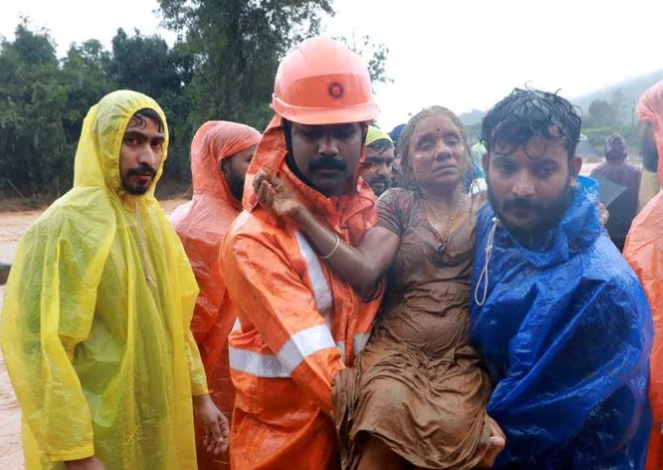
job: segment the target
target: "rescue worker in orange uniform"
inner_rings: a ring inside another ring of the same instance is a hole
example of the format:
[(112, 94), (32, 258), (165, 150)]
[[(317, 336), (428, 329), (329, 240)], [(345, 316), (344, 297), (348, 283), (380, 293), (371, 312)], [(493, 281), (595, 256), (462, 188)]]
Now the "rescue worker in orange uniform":
[[(649, 395), (653, 418), (653, 428), (651, 432), (647, 456), (646, 470), (663, 470), (663, 193), (659, 192), (634, 219), (626, 241), (624, 252), (625, 257), (640, 279), (650, 304), (654, 323), (654, 337), (650, 360), (650, 380)], [(645, 168), (658, 168), (659, 181), (663, 182), (663, 166), (660, 159), (663, 154), (663, 80), (646, 91), (639, 100), (636, 111), (640, 127), (641, 153)]]
[(231, 465), (234, 470), (340, 469), (338, 443), (332, 418), (332, 383), (338, 371), (350, 365), (368, 340), (379, 299), (362, 299), (350, 286), (331, 271), (325, 262), (333, 253), (317, 253), (292, 222), (275, 218), (259, 206), (252, 185), (253, 176), (260, 170), (275, 174), (290, 185), (310, 210), (337, 235), (337, 248), (342, 240), (356, 245), (377, 219), (375, 198), (370, 188), (358, 175), (358, 165), (362, 154), (369, 121), (376, 117), (377, 110), (366, 65), (344, 46), (330, 39), (316, 37), (305, 41), (289, 52), (280, 65), (276, 76), (272, 107), (276, 113), (262, 138), (248, 172), (244, 197), (244, 209), (227, 234), (222, 250), (222, 267), (231, 302), (238, 318), (229, 339), (230, 372), (237, 392), (231, 430)]
[[(214, 402), (227, 417), (231, 418), (234, 399), (234, 389), (230, 377), (227, 339), (236, 318), (227, 311), (226, 301), (227, 295), (222, 273), (219, 268), (218, 257), (222, 241), (232, 222), (240, 212), (245, 175), (261, 136), (257, 130), (247, 125), (224, 121), (209, 121), (202, 125), (196, 133), (191, 146), (191, 168), (193, 184), (193, 199), (177, 208), (170, 219), (183, 244), (192, 267), (200, 290), (191, 324), (192, 331), (201, 354), (207, 377), (210, 394)], [(204, 450), (204, 429), (196, 422), (197, 457), (199, 470), (229, 469), (229, 454), (214, 455)]]

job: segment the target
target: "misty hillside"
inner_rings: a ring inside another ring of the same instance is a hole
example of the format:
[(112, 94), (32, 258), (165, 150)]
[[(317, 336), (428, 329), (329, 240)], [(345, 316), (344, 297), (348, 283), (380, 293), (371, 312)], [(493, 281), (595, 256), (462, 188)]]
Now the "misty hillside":
[[(572, 102), (581, 108), (585, 114), (588, 112), (589, 105), (595, 100), (604, 100), (610, 102), (616, 90), (620, 90), (627, 102), (634, 104), (642, 93), (659, 81), (663, 79), (663, 69), (655, 72), (631, 79), (625, 81), (619, 82), (583, 96), (572, 99)], [(485, 115), (486, 111), (480, 111), (475, 109), (470, 112), (461, 114), (459, 117), (462, 123), (467, 126), (471, 126), (479, 123)]]
[(613, 95), (616, 90), (620, 90), (628, 102), (636, 103), (639, 97), (650, 87), (659, 81), (663, 80), (663, 69), (659, 71), (614, 84), (592, 93), (580, 97), (573, 100), (574, 104), (582, 108), (586, 113), (592, 101), (599, 99), (600, 100), (611, 101)]

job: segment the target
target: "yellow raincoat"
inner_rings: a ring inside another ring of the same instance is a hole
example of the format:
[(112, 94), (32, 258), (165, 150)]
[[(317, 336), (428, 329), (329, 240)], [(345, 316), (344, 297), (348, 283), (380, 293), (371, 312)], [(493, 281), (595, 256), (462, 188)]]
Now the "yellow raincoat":
[(205, 374), (189, 327), (198, 289), (181, 244), (154, 196), (154, 185), (162, 173), (163, 161), (151, 189), (143, 196), (131, 196), (120, 188), (119, 156), (124, 131), (135, 112), (145, 107), (157, 111), (165, 125), (165, 116), (155, 101), (136, 92), (120, 91), (108, 95), (88, 111), (75, 159), (74, 187), (47, 210), (23, 236), (9, 279), (3, 307), (0, 339), (9, 374), (23, 411), (23, 437), (27, 469), (65, 469), (62, 462), (96, 455), (109, 470), (192, 470), (196, 468), (192, 404), (191, 396), (207, 393)]

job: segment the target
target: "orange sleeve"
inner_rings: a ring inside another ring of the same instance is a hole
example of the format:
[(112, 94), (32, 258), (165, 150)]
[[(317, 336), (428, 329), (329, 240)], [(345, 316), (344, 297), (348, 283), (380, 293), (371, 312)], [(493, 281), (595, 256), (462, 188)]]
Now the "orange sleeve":
[(253, 236), (241, 234), (235, 237), (229, 235), (223, 249), (223, 266), (228, 292), (243, 314), (254, 326), (271, 351), (278, 359), (283, 368), (300, 387), (311, 394), (325, 412), (332, 413), (331, 392), (333, 378), (344, 366), (340, 352), (322, 316), (317, 310), (314, 295), (296, 272), (280, 246), (267, 235)]
[(191, 329), (198, 345), (202, 344), (206, 337), (213, 327), (218, 317), (225, 291), (225, 287), (218, 260), (219, 244), (213, 245), (200, 240), (182, 238), (184, 246), (199, 287), (199, 293), (191, 323)]
[[(650, 378), (649, 397), (655, 423), (663, 424), (663, 290), (658, 279), (663, 279), (663, 272), (656, 272), (657, 261), (661, 255), (652, 243), (640, 247), (635, 256), (628, 252), (628, 243), (624, 255), (640, 280), (647, 297), (651, 309), (654, 328), (654, 335), (650, 359)], [(648, 260), (648, 266), (643, 265), (643, 260)]]

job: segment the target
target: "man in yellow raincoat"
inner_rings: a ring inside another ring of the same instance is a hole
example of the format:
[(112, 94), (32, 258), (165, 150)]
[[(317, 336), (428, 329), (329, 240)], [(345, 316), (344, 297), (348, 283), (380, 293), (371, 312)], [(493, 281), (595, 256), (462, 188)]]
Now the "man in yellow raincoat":
[(7, 368), (23, 412), (23, 439), (27, 469), (192, 470), (196, 468), (192, 402), (208, 433), (209, 450), (220, 453), (227, 444), (227, 422), (210, 399), (200, 357), (189, 327), (198, 290), (181, 243), (165, 217), (154, 195), (154, 187), (162, 172), (168, 141), (165, 116), (155, 101), (139, 93), (119, 90), (104, 97), (87, 115), (75, 157), (74, 188), (53, 204), (32, 226), (21, 241), (8, 282), (4, 303), (0, 338)]

